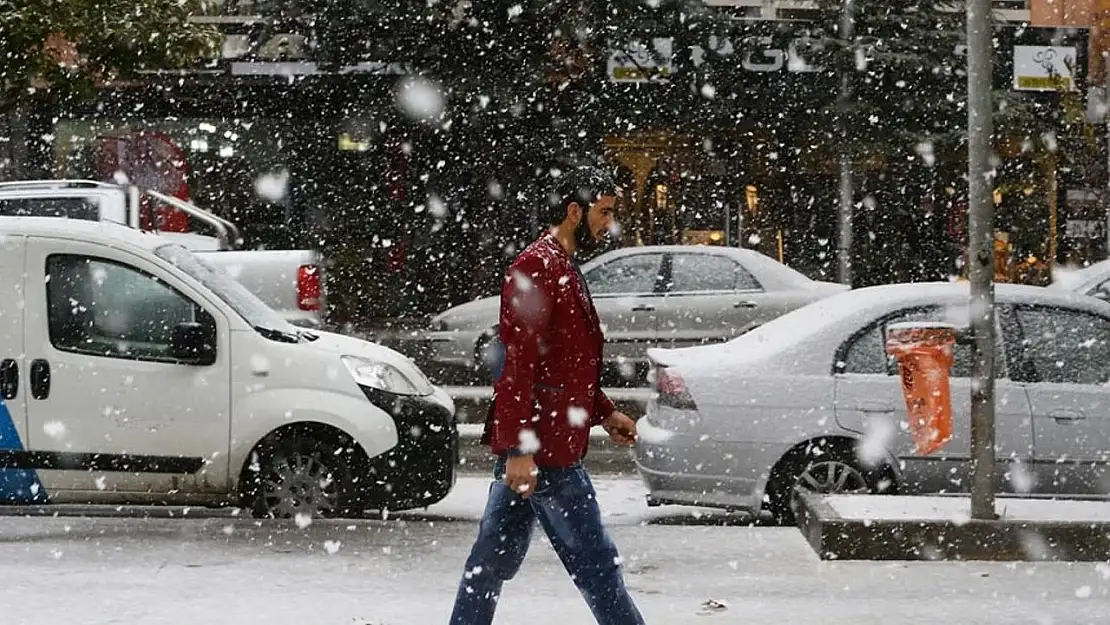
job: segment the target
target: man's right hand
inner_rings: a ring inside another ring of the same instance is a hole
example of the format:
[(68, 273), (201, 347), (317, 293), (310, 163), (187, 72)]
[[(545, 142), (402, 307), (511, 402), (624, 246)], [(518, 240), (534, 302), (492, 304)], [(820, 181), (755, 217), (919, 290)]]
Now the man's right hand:
[(532, 455), (521, 455), (519, 456), (510, 456), (507, 460), (504, 481), (506, 485), (523, 498), (527, 498), (532, 495), (536, 488), (538, 476), (538, 468), (535, 463)]

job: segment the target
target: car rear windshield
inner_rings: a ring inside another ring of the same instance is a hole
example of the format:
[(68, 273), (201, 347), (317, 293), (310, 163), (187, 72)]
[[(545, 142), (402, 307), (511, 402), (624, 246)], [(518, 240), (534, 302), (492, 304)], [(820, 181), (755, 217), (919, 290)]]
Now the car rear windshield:
[(100, 218), (99, 206), (95, 201), (88, 198), (70, 197), (50, 197), (48, 198), (10, 198), (0, 199), (0, 216), (41, 217), (63, 217), (97, 222)]

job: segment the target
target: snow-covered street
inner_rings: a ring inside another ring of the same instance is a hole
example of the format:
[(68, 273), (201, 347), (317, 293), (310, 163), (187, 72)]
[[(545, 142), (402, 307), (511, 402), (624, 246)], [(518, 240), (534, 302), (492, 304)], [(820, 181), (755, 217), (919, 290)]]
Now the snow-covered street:
[[(467, 475), (448, 499), (431, 510), (382, 521), (317, 522), (307, 526), (230, 518), (225, 511), (192, 511), (184, 518), (169, 518), (166, 509), (156, 518), (6, 516), (0, 519), (0, 573), (5, 625), (53, 625), (57, 623), (175, 625), (200, 623), (362, 625), (432, 624), (446, 622), (460, 569), (480, 512), (486, 479)], [(647, 510), (637, 481), (600, 478), (599, 496), (626, 562), (626, 578), (649, 623), (811, 623), (857, 625), (904, 622), (916, 624), (1031, 624), (1074, 625), (1106, 622), (1110, 568), (1099, 564), (891, 563), (831, 563), (819, 561), (796, 529), (698, 524), (689, 511)], [(498, 622), (537, 625), (593, 622), (550, 548), (539, 537), (519, 577), (508, 584)], [(705, 607), (711, 599), (725, 607)]]

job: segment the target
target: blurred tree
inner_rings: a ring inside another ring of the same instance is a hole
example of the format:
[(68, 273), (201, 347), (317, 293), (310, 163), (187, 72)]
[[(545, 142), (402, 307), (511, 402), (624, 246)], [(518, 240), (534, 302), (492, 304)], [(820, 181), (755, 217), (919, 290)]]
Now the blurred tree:
[(0, 177), (22, 177), (34, 154), (48, 151), (49, 140), (31, 141), (28, 119), (52, 104), (61, 105), (93, 94), (97, 86), (132, 78), (141, 70), (195, 66), (201, 61), (211, 59), (217, 44), (216, 32), (190, 22), (187, 17), (201, 10), (204, 0), (0, 0), (0, 145)]
[(139, 70), (195, 66), (203, 59), (210, 59), (216, 44), (215, 31), (189, 22), (188, 17), (201, 11), (204, 0), (0, 0), (0, 111), (9, 111), (37, 90), (47, 88), (57, 97), (90, 93), (98, 83), (131, 77)]

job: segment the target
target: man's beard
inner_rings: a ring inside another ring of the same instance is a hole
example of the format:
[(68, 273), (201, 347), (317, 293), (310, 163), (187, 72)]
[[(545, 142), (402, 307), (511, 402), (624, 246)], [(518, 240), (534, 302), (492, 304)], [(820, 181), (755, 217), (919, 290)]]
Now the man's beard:
[(594, 251), (603, 244), (599, 237), (594, 237), (590, 231), (587, 219), (584, 219), (576, 226), (575, 233), (576, 246), (578, 253), (587, 254)]

